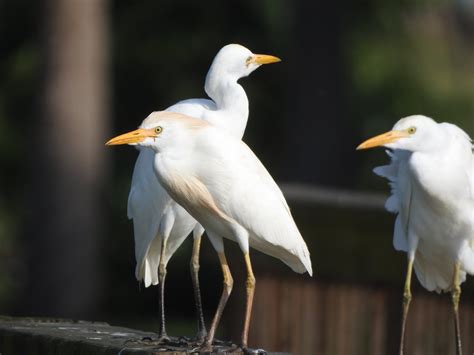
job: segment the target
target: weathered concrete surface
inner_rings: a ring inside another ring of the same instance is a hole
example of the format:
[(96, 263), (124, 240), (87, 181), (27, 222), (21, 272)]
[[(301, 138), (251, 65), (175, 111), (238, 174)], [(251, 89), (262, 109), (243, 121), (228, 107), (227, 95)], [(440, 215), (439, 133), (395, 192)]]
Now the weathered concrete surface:
[[(106, 323), (78, 321), (72, 321), (60, 319), (44, 319), (22, 318), (0, 317), (0, 355), (42, 355), (46, 354), (63, 355), (83, 355), (108, 354), (121, 355), (170, 354), (177, 355), (198, 353), (195, 344), (185, 338), (173, 338), (169, 344), (161, 345), (153, 341), (158, 337), (155, 333), (139, 331), (121, 327), (110, 326)], [(231, 343), (222, 343), (214, 347), (217, 354), (223, 354), (227, 353), (242, 354), (241, 350), (231, 352), (237, 347)], [(262, 351), (258, 354), (270, 354)], [(271, 353), (272, 355), (282, 354), (284, 353)]]

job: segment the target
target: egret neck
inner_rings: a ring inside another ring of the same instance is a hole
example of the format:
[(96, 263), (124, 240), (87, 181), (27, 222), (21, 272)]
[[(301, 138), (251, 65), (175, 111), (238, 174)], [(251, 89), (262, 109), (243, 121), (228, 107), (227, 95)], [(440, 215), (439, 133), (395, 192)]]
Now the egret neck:
[[(206, 77), (205, 86), (205, 90), (207, 94), (215, 103), (219, 111), (227, 111), (228, 115), (227, 119), (231, 122), (222, 122), (222, 119), (213, 121), (211, 116), (211, 124), (226, 129), (230, 125), (237, 125), (236, 130), (232, 129), (233, 132), (241, 132), (241, 137), (243, 134), (247, 123), (249, 112), (249, 102), (244, 89), (237, 81), (239, 78), (229, 74), (220, 73), (220, 70), (214, 70), (211, 68)], [(236, 117), (239, 119), (232, 119)]]

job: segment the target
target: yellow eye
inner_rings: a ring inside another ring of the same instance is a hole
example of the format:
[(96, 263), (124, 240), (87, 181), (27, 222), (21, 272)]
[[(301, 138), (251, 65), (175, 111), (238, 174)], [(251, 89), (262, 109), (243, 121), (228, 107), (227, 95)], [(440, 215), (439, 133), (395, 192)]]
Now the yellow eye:
[(161, 126), (158, 126), (155, 128), (155, 132), (157, 135), (161, 133), (163, 129), (162, 128)]
[(246, 64), (248, 65), (252, 62), (253, 58), (254, 57), (250, 56), (246, 59)]
[(412, 135), (416, 133), (417, 130), (416, 127), (411, 127), (408, 129), (408, 133)]

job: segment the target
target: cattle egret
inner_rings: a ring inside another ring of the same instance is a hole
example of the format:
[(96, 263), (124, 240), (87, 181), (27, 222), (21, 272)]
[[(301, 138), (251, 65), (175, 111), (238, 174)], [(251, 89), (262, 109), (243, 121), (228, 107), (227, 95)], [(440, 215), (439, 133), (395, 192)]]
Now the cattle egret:
[(219, 257), (223, 273), (224, 289), (208, 335), (201, 349), (205, 351), (210, 351), (217, 326), (231, 290), (233, 281), (224, 253), (223, 237), (237, 242), (244, 255), (247, 272), (246, 289), (246, 310), (241, 342), (243, 349), (247, 348), (247, 341), (255, 284), (249, 253), (249, 246), (281, 260), (298, 273), (308, 272), (312, 276), (312, 270), (309, 251), (295, 223), (282, 193), (268, 172), (247, 145), (240, 140), (204, 121), (164, 111), (153, 113), (144, 120), (139, 129), (119, 136), (110, 140), (107, 145), (128, 144), (137, 144), (151, 150), (154, 156), (153, 168), (161, 184), (173, 199), (186, 209), (206, 230), (209, 238)]
[(403, 317), (400, 347), (400, 354), (403, 354), (404, 335), (407, 315), (411, 297), (411, 278), (413, 266), (419, 282), (429, 291), (451, 291), (454, 314), (457, 353), (461, 355), (461, 345), (458, 308), (461, 292), (460, 285), (466, 278), (466, 273), (474, 274), (474, 167), (473, 148), (470, 137), (457, 126), (447, 123), (438, 123), (427, 117), (418, 115), (405, 118), (396, 123), (392, 131), (375, 137), (364, 142), (356, 149), (365, 149), (380, 146), (388, 147), (391, 164), (376, 168), (374, 172), (390, 181), (392, 193), (386, 204), (386, 210), (397, 214), (394, 231), (394, 246), (396, 250), (407, 252), (408, 264), (403, 300)]
[[(160, 321), (159, 340), (168, 340), (165, 327), (164, 290), (167, 263), (188, 235), (193, 231), (194, 241), (192, 258), (190, 263), (198, 318), (198, 332), (196, 338), (202, 341), (206, 334), (206, 330), (203, 317), (198, 277), (200, 242), (204, 230), (183, 208), (173, 201), (159, 183), (153, 171), (154, 152), (149, 149), (141, 149), (134, 169), (128, 204), (128, 217), (133, 220), (135, 241), (136, 267), (136, 276), (139, 281), (143, 279), (145, 287), (160, 283)], [(281, 61), (275, 56), (254, 54), (244, 46), (231, 44), (223, 47), (215, 57), (206, 77), (205, 90), (211, 99), (192, 99), (181, 101), (166, 110), (176, 112), (205, 120), (219, 128), (227, 131), (236, 138), (242, 139), (247, 122), (249, 112), (248, 101), (245, 91), (238, 83), (239, 78), (247, 76), (261, 65)]]

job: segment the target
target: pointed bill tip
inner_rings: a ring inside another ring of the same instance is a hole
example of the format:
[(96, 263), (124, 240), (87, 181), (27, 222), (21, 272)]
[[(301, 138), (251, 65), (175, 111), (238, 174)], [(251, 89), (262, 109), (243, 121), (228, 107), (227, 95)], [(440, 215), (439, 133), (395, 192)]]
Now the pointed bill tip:
[(260, 54), (255, 54), (253, 60), (256, 64), (264, 65), (262, 64), (269, 64), (274, 63), (281, 62), (281, 59), (278, 57), (270, 55)]
[(383, 146), (387, 144), (393, 143), (402, 138), (408, 137), (409, 135), (407, 132), (394, 130), (383, 134), (376, 136), (365, 141), (358, 146), (355, 150), (363, 150), (376, 147)]
[(356, 151), (365, 150), (365, 149), (369, 149), (370, 147), (367, 146), (367, 141), (366, 141), (362, 143), (356, 147)]

